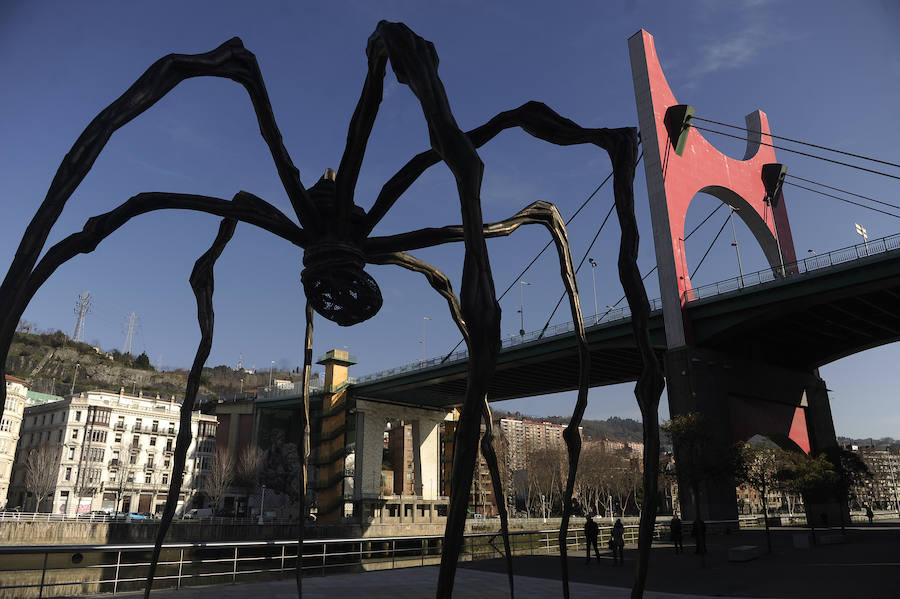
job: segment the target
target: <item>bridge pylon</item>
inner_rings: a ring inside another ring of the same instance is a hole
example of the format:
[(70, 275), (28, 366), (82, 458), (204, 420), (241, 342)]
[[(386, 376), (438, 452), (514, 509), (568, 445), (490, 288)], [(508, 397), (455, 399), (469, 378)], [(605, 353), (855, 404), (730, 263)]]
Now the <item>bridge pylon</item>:
[[(826, 387), (817, 370), (789, 369), (766, 361), (765, 347), (748, 348), (736, 341), (733, 348), (713, 350), (695, 345), (687, 305), (693, 298), (684, 242), (685, 218), (691, 201), (699, 192), (711, 195), (732, 207), (754, 235), (776, 277), (787, 275), (797, 259), (781, 185), (786, 169), (776, 161), (767, 116), (760, 109), (745, 117), (748, 135), (744, 160), (734, 160), (721, 153), (691, 126), (693, 108), (677, 102), (662, 70), (652, 35), (642, 29), (628, 40), (640, 128), (666, 336), (665, 370), (671, 416), (699, 411), (710, 425), (712, 437), (707, 458), (713, 462), (727, 455), (731, 444), (762, 434), (804, 453), (816, 453), (837, 446)], [(681, 504), (686, 518), (696, 517), (698, 505), (703, 518), (717, 520), (737, 518), (737, 505), (734, 479), (727, 474), (705, 480), (698, 499), (691, 497), (690, 484), (681, 478)], [(834, 524), (846, 506), (836, 504), (807, 506), (818, 523), (823, 515)]]

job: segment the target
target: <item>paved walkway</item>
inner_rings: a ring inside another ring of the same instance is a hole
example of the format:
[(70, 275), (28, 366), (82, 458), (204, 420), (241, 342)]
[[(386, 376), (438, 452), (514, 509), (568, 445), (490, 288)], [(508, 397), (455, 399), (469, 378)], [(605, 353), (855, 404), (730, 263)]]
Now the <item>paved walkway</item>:
[[(803, 531), (799, 529), (773, 529), (773, 553), (750, 562), (734, 563), (727, 562), (727, 548), (751, 543), (765, 548), (765, 535), (760, 531), (745, 531), (723, 536), (711, 536), (708, 540), (709, 552), (704, 564), (688, 545), (684, 554), (676, 555), (671, 547), (664, 544), (654, 546), (645, 595), (647, 599), (682, 599), (703, 597), (813, 599), (836, 597), (875, 599), (900, 597), (900, 525), (848, 528), (847, 544), (818, 545), (809, 549), (794, 549), (792, 535)], [(437, 581), (437, 566), (308, 577), (304, 579), (304, 599), (424, 599), (434, 597)], [(607, 555), (586, 565), (582, 553), (569, 557), (571, 599), (624, 599), (629, 597), (637, 551), (627, 548), (625, 567), (614, 567)], [(275, 581), (154, 591), (153, 599), (232, 599), (259, 596), (264, 599), (296, 599), (294, 579)], [(557, 598), (562, 596), (558, 556), (517, 556), (514, 562), (517, 599)], [(455, 599), (484, 599), (508, 597), (504, 560), (485, 560), (459, 564), (453, 595)], [(117, 596), (136, 597), (140, 594), (124, 594)]]

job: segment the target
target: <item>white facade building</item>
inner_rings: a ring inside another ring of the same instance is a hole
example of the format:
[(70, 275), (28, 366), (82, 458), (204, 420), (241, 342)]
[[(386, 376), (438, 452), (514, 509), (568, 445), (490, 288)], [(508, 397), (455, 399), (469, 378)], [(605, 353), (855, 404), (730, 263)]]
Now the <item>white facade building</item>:
[[(179, 423), (181, 405), (170, 400), (130, 395), (97, 390), (85, 392), (59, 401), (28, 407), (25, 411), (8, 504), (24, 509), (73, 515), (96, 510), (161, 513), (168, 490)], [(210, 468), (215, 449), (216, 417), (195, 411), (191, 417), (192, 442), (189, 448), (179, 503), (179, 512), (189, 506), (192, 497), (200, 488), (204, 471)], [(54, 467), (58, 470), (55, 489), (37, 510), (25, 484), (25, 463), (28, 453), (41, 447), (51, 447), (55, 453)]]
[(27, 391), (26, 381), (7, 375), (5, 379), (6, 391), (6, 398), (0, 418), (0, 509), (7, 505), (7, 497), (17, 445), (20, 435), (20, 430), (26, 401)]

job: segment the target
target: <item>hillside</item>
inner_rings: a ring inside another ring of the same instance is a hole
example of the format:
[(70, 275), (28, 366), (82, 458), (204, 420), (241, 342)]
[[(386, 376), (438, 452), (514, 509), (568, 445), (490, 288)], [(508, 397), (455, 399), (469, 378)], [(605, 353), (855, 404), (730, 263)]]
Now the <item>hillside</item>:
[[(58, 331), (51, 333), (16, 332), (6, 364), (6, 373), (27, 380), (33, 391), (58, 395), (68, 395), (73, 387), (76, 392), (92, 389), (118, 390), (123, 387), (129, 392), (182, 397), (187, 383), (188, 370), (157, 371), (151, 364), (147, 354), (142, 354), (136, 357), (113, 350), (108, 352), (85, 343), (72, 341), (64, 332)], [(268, 371), (256, 375), (221, 365), (204, 368), (200, 391), (201, 395), (224, 396), (268, 384), (270, 375)], [(287, 372), (273, 372), (273, 378), (300, 380), (300, 374)]]

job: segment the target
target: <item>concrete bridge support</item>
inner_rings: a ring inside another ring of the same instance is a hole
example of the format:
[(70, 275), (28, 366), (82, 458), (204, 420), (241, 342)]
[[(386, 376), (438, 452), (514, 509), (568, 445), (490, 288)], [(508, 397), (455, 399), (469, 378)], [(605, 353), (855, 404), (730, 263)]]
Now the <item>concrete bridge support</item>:
[[(816, 371), (798, 371), (694, 346), (686, 346), (667, 351), (666, 366), (668, 397), (672, 417), (690, 412), (700, 412), (709, 426), (709, 440), (701, 451), (696, 467), (705, 471), (705, 480), (700, 486), (699, 506), (702, 517), (708, 520), (736, 519), (737, 515), (735, 484), (726, 463), (731, 446), (759, 434), (770, 437), (781, 445), (813, 454), (837, 447), (837, 443), (825, 384)], [(696, 518), (696, 504), (686, 472), (679, 472), (680, 499), (684, 518)], [(830, 524), (839, 524), (844, 506), (832, 504), (806, 506), (819, 525), (823, 513)], [(676, 464), (690, 463), (690, 456), (683, 455), (688, 449), (676, 446)]]
[(360, 399), (356, 399), (356, 447), (353, 498), (359, 514), (364, 517), (374, 516), (371, 512), (372, 506), (383, 502), (383, 490), (381, 486), (381, 474), (384, 445), (384, 433), (388, 419), (402, 420), (412, 424), (414, 455), (414, 482), (415, 496), (424, 500), (436, 500), (440, 498), (440, 423), (451, 416), (446, 410), (423, 409)]

